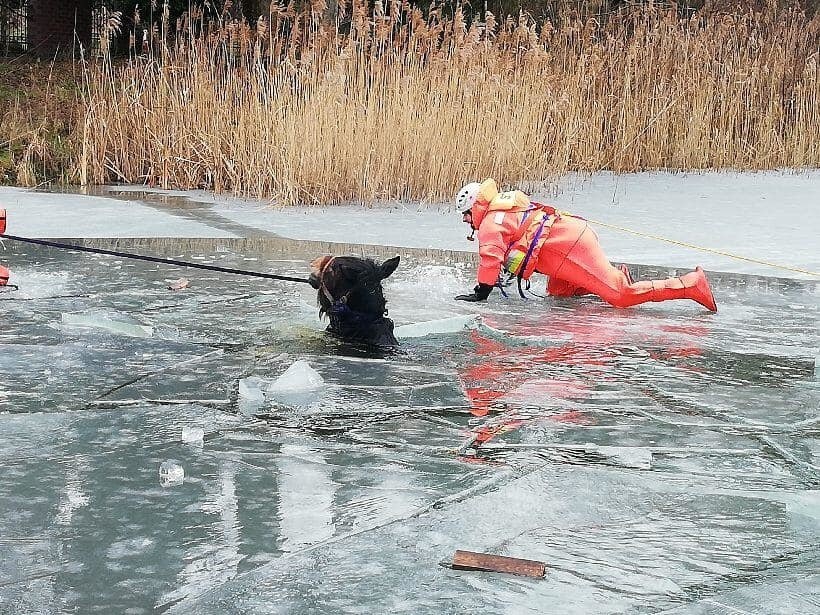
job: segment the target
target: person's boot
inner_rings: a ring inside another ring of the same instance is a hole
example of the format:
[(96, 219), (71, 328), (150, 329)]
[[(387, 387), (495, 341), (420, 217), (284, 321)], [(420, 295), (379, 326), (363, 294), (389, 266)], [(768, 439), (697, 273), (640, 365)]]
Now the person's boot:
[(701, 266), (696, 266), (695, 271), (684, 275), (680, 278), (686, 287), (687, 293), (686, 297), (695, 301), (702, 305), (712, 312), (717, 312), (717, 306), (709, 283), (705, 273)]
[(702, 268), (698, 266), (694, 271), (679, 277), (660, 281), (644, 282), (637, 284), (651, 284), (650, 300), (656, 302), (672, 299), (679, 299), (684, 298), (693, 300), (702, 305), (712, 312), (717, 312), (717, 307), (709, 283)]

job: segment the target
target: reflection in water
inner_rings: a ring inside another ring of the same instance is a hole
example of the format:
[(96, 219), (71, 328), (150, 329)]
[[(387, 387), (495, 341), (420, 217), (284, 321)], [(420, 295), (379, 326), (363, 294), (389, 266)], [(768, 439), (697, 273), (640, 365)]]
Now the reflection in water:
[(281, 457), (277, 463), (279, 494), (279, 508), (278, 512), (283, 552), (294, 552), (304, 547), (331, 537), (334, 532), (333, 514), (334, 506), (334, 495), (338, 487), (332, 480), (329, 466), (325, 462), (323, 454), (307, 446), (286, 444), (281, 447)]
[(86, 455), (77, 455), (68, 461), (64, 486), (61, 491), (55, 523), (64, 526), (70, 525), (75, 511), (89, 504), (90, 498), (84, 487), (84, 476), (88, 472), (90, 463)]
[(201, 544), (196, 544), (187, 549), (183, 559), (185, 565), (178, 575), (178, 587), (162, 596), (162, 603), (172, 603), (190, 594), (196, 595), (215, 585), (226, 581), (236, 576), (240, 560), (241, 530), (238, 515), (239, 504), (236, 492), (236, 463), (228, 460), (221, 464), (218, 480), (214, 484), (215, 490), (206, 494), (200, 510), (215, 521), (207, 533), (208, 541)]
[[(249, 613), (282, 612), (652, 612), (683, 608), (689, 613), (709, 611), (708, 599), (752, 612), (772, 593), (786, 612), (810, 612), (802, 598), (818, 564), (817, 469), (817, 293), (781, 285), (765, 294), (726, 292), (716, 316), (682, 304), (662, 304), (617, 311), (589, 297), (570, 300), (495, 300), (477, 307), (481, 323), (475, 330), (408, 339), (398, 353), (377, 357), (326, 338), (316, 317), (315, 291), (281, 284), (204, 275), (12, 246), (6, 260), (20, 259), (21, 302), (2, 298), (0, 417), (5, 436), (0, 445), (0, 612), (112, 612)], [(399, 325), (458, 315), (448, 298), (468, 284), (463, 269), (415, 266), (408, 258), (388, 288), (391, 314)], [(308, 361), (324, 381), (320, 394), (296, 408), (262, 395), (256, 417), (239, 413), (239, 382), (270, 382), (298, 360)], [(541, 559), (551, 567), (543, 582), (443, 570), (438, 563), (460, 548)], [(154, 329), (152, 338), (128, 337), (113, 329), (62, 327), (62, 314), (125, 314)], [(253, 257), (270, 270), (303, 275), (313, 254), (272, 263), (268, 255), (224, 251), (198, 258), (234, 267)], [(185, 482), (163, 490), (156, 468), (173, 458), (185, 469)], [(59, 275), (59, 298), (42, 289), (44, 271)], [(183, 293), (169, 293), (166, 280), (186, 275), (192, 282)], [(196, 447), (181, 440), (196, 427)]]
[[(529, 318), (518, 320), (487, 317), (489, 333), (477, 330), (470, 333), (474, 353), (459, 374), (469, 401), (471, 414), (484, 418), (496, 411), (494, 415), (474, 429), (469, 445), (478, 446), (498, 436), (525, 426), (533, 427), (544, 421), (592, 426), (598, 421), (586, 409), (592, 404), (598, 406), (623, 394), (622, 382), (628, 382), (631, 387), (640, 387), (641, 369), (651, 357), (668, 370), (687, 369), (685, 362), (703, 359), (703, 349), (699, 340), (708, 337), (709, 327), (701, 324), (659, 327), (656, 333), (645, 332), (637, 347), (631, 322), (618, 313), (613, 316), (600, 310), (598, 306), (584, 306), (571, 312), (562, 311), (543, 322)], [(652, 349), (663, 348), (662, 354)]]

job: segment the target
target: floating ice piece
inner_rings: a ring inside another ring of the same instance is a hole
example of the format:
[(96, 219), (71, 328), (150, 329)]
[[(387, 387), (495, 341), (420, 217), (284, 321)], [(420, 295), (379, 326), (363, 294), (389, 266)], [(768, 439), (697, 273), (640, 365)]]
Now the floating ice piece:
[(325, 384), (323, 378), (305, 360), (299, 360), (292, 364), (286, 371), (267, 387), (266, 393), (274, 400), (280, 404), (294, 408), (304, 408), (313, 404), (320, 395)]
[(174, 460), (169, 460), (162, 463), (159, 468), (159, 476), (160, 484), (164, 487), (168, 487), (178, 485), (184, 483), (184, 470), (182, 466)]
[(181, 439), (183, 443), (202, 444), (204, 439), (204, 430), (199, 427), (182, 426)]
[(404, 325), (397, 327), (394, 331), (396, 338), (416, 338), (436, 334), (454, 333), (467, 329), (474, 329), (478, 328), (479, 320), (479, 316), (475, 314), (468, 315), (460, 315), (447, 318)]
[(167, 288), (174, 291), (182, 290), (188, 288), (190, 284), (189, 280), (185, 278), (180, 278), (180, 279), (169, 281)]
[(310, 366), (308, 362), (303, 360), (298, 360), (292, 364), (289, 368), (272, 383), (267, 388), (267, 392), (272, 394), (281, 393), (297, 393), (316, 390), (324, 387), (324, 381), (320, 374)]
[(62, 313), (62, 321), (64, 325), (103, 329), (112, 333), (133, 337), (148, 338), (153, 336), (153, 327), (113, 319), (104, 315), (89, 313), (78, 314), (66, 313)]
[(266, 380), (256, 376), (250, 376), (250, 377), (239, 380), (239, 397), (248, 401), (256, 401), (260, 402), (264, 401), (264, 392), (263, 390), (267, 382)]
[(240, 411), (244, 414), (251, 415), (257, 412), (261, 408), (265, 401), (264, 389), (267, 385), (269, 381), (256, 376), (250, 376), (250, 377), (239, 380), (239, 395), (238, 406)]
[[(68, 274), (52, 272), (44, 273), (22, 269), (13, 270), (9, 279), (9, 284), (19, 288), (19, 292), (22, 297), (29, 299), (33, 299), (48, 298), (54, 296), (59, 296), (71, 291), (67, 288), (69, 279)], [(13, 288), (7, 292), (14, 292)]]

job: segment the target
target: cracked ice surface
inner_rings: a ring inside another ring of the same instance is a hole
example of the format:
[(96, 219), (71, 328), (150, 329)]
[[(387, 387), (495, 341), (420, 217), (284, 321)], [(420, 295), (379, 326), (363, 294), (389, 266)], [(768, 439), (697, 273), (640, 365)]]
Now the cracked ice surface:
[[(686, 301), (615, 310), (592, 298), (506, 300), (494, 294), (487, 304), (460, 304), (451, 297), (473, 285), (470, 268), (407, 258), (385, 285), (392, 319), (431, 334), (404, 339), (400, 353), (379, 355), (324, 336), (312, 288), (24, 246), (6, 243), (2, 258), (14, 271), (22, 290), (0, 296), (0, 464), (0, 613), (96, 612), (271, 613), (407, 612), (636, 613), (813, 612), (819, 602), (820, 452), (818, 445), (818, 297), (816, 285), (769, 285), (741, 277), (720, 277), (715, 289), (721, 311), (713, 315)], [(305, 276), (312, 256), (294, 247), (287, 253), (217, 251), (189, 253), (170, 240), (149, 247), (159, 255)], [(460, 548), (542, 560), (549, 566), (545, 580), (447, 570), (438, 565)], [(323, 379), (316, 396), (297, 406), (281, 403), (262, 389), (301, 360)], [(184, 482), (163, 489), (157, 468), (170, 459), (184, 468)], [(152, 337), (123, 336), (112, 321), (153, 328)], [(190, 288), (171, 293), (166, 281), (186, 275)], [(87, 326), (65, 326), (63, 314), (86, 315)], [(258, 390), (254, 411), (245, 414), (242, 400)]]

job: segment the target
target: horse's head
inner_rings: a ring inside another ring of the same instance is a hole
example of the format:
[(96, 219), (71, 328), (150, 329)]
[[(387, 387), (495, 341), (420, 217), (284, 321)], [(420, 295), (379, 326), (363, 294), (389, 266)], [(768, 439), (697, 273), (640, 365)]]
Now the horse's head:
[(363, 342), (382, 347), (393, 347), (399, 345), (393, 334), (393, 321), (387, 317), (387, 310), (381, 282), (394, 272), (400, 261), (398, 255), (378, 265), (374, 260), (348, 256), (337, 257), (323, 256), (314, 260), (311, 264), (310, 284), (318, 290), (318, 300), (321, 315), (327, 315), (330, 322), (328, 331), (346, 340)]

